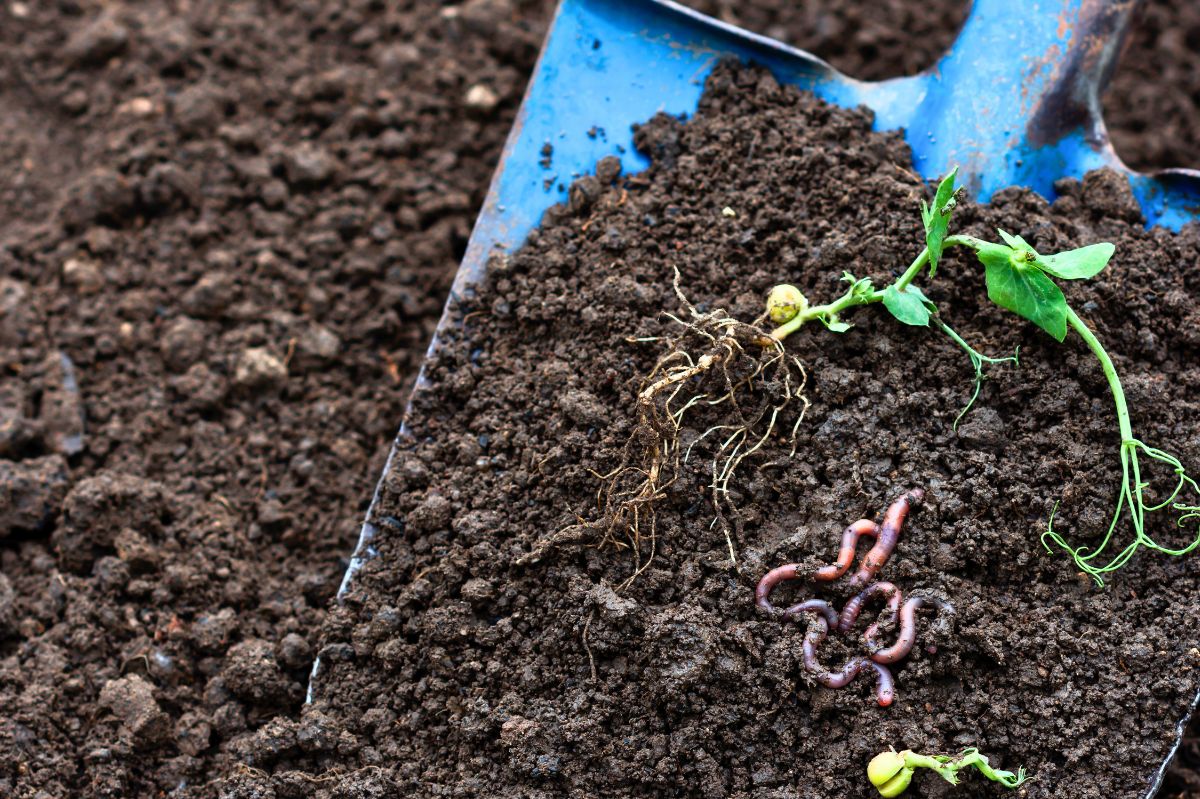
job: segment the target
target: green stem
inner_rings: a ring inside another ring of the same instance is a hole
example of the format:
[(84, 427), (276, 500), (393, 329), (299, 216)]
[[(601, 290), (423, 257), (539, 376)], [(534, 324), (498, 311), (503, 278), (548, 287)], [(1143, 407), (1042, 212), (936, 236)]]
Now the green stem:
[[(781, 341), (797, 331), (807, 322), (819, 319), (829, 321), (836, 318), (839, 314), (853, 307), (880, 302), (883, 298), (883, 291), (877, 290), (869, 294), (855, 295), (852, 290), (832, 302), (821, 305), (811, 306), (789, 321), (778, 327), (771, 333), (771, 338)], [(929, 262), (930, 254), (926, 246), (895, 283), (897, 290), (903, 291), (920, 273)], [(966, 246), (976, 249), (985, 243), (980, 240), (967, 235), (956, 235), (945, 238), (944, 248), (955, 246)]]
[(908, 268), (895, 283), (897, 290), (903, 291), (920, 272), (923, 267), (929, 262), (930, 254), (928, 247), (925, 247), (922, 251)]
[[(929, 251), (926, 247), (917, 258), (895, 283), (897, 290), (902, 291), (914, 280), (921, 270), (929, 260)], [(954, 235), (946, 237), (943, 243), (943, 249), (956, 246), (965, 246), (973, 249), (977, 249), (987, 243), (968, 235)]]
[(925, 756), (906, 749), (902, 754), (905, 767), (910, 769), (927, 768), (936, 772), (949, 783), (955, 786), (958, 782), (958, 772), (970, 767), (977, 769), (983, 776), (1008, 788), (1016, 788), (1027, 780), (1024, 768), (1019, 769), (1017, 773), (995, 768), (990, 765), (988, 758), (979, 753), (978, 749), (970, 748), (963, 751), (958, 758), (947, 756)]
[(1084, 341), (1100, 363), (1103, 372), (1106, 378), (1115, 403), (1122, 446), (1134, 439), (1127, 402), (1118, 373), (1110, 357), (1098, 339), (1069, 305), (1066, 318), (1068, 323)]
[(797, 331), (807, 322), (817, 319), (832, 319), (842, 312), (850, 308), (871, 303), (882, 301), (882, 292), (876, 291), (869, 295), (855, 295), (850, 291), (833, 302), (810, 307), (789, 321), (778, 327), (771, 334), (771, 338), (781, 341)]
[(933, 770), (937, 770), (941, 769), (946, 760), (940, 760), (930, 756), (920, 754), (910, 750), (906, 750), (901, 753), (903, 758), (905, 767), (914, 769), (919, 768), (927, 768)]

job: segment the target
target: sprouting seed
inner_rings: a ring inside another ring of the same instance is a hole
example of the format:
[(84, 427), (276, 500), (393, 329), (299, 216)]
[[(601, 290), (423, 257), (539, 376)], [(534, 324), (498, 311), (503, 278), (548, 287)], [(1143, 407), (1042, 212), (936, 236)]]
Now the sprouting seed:
[(933, 770), (951, 785), (958, 785), (960, 771), (973, 767), (988, 779), (1010, 789), (1018, 787), (1029, 779), (1024, 768), (1020, 767), (1016, 773), (992, 767), (987, 757), (979, 753), (979, 749), (967, 748), (957, 757), (942, 755), (926, 756), (907, 750), (897, 752), (890, 749), (875, 756), (867, 766), (868, 779), (883, 798), (888, 799), (901, 795), (910, 785), (916, 769), (923, 768)]

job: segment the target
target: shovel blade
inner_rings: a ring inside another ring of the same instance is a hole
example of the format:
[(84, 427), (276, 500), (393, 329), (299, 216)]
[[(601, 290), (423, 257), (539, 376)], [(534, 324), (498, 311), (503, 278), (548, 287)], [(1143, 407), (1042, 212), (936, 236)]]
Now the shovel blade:
[[(1026, 186), (1053, 200), (1058, 178), (1080, 178), (1089, 170), (1107, 166), (1127, 175), (1149, 225), (1175, 229), (1200, 216), (1200, 172), (1181, 169), (1146, 175), (1130, 171), (1112, 151), (1099, 110), (1099, 96), (1115, 64), (1135, 5), (1131, 0), (977, 0), (954, 46), (934, 67), (920, 75), (873, 83), (854, 80), (809, 53), (709, 18), (667, 0), (562, 0), (467, 248), (438, 332), (455, 324), (448, 308), (484, 277), (489, 257), (518, 249), (548, 207), (566, 199), (572, 180), (592, 172), (601, 157), (618, 156), (626, 173), (642, 171), (650, 162), (634, 148), (632, 127), (660, 112), (684, 116), (695, 112), (707, 75), (721, 59), (730, 57), (767, 67), (779, 81), (806, 89), (833, 105), (870, 107), (878, 130), (904, 128), (918, 174), (933, 180), (959, 165), (961, 182), (982, 202), (1004, 186)], [(364, 563), (375, 556), (377, 489), (339, 593), (341, 599)], [(1175, 749), (1148, 779), (1147, 799), (1156, 795)], [(383, 485), (398, 450), (394, 447), (379, 485)], [(1176, 727), (1176, 748), (1192, 711)], [(320, 660), (313, 665), (313, 682), (319, 678)], [(397, 444), (409, 437), (402, 426)], [(436, 332), (430, 352), (439, 346)]]

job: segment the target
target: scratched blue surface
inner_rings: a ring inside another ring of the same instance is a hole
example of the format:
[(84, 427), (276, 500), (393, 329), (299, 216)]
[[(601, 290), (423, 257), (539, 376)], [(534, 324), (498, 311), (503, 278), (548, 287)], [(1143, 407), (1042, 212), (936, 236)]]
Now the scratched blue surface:
[[(875, 111), (877, 129), (903, 128), (913, 152), (915, 169), (926, 178), (937, 178), (955, 164), (975, 197), (985, 201), (998, 189), (1013, 185), (1027, 186), (1052, 200), (1054, 181), (1106, 165), (1129, 172), (1107, 146), (1096, 147), (1096, 130), (1083, 125), (1050, 143), (1031, 143), (1025, 133), (1071, 44), (1084, 0), (977, 0), (955, 44), (932, 70), (917, 76), (873, 83), (849, 79), (809, 54), (697, 15), (663, 0), (563, 0), (486, 204), (480, 216), (463, 265), (461, 288), (477, 277), (492, 249), (516, 249), (551, 204), (564, 200), (571, 180), (591, 171), (601, 156), (619, 155), (627, 173), (645, 169), (648, 161), (633, 148), (631, 127), (660, 111), (683, 116), (695, 112), (706, 75), (723, 55), (765, 65), (782, 81), (808, 88), (827, 101), (844, 106), (866, 105)], [(1187, 174), (1165, 180), (1129, 173), (1149, 224), (1178, 228), (1200, 208), (1200, 178)]]

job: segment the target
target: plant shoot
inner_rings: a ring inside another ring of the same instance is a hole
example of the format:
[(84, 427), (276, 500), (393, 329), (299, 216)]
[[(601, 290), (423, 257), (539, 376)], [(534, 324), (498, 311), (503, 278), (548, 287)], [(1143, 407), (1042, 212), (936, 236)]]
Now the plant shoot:
[(967, 748), (956, 758), (944, 755), (926, 756), (907, 750), (900, 752), (889, 750), (876, 755), (867, 766), (868, 779), (882, 797), (889, 799), (903, 794), (910, 785), (916, 770), (922, 768), (931, 769), (953, 786), (958, 784), (960, 771), (970, 768), (977, 770), (986, 778), (1008, 788), (1016, 788), (1029, 779), (1023, 766), (1015, 773), (991, 767), (987, 757), (979, 753), (979, 749)]
[[(869, 278), (856, 278), (847, 272), (842, 278), (850, 285), (842, 296), (829, 303), (801, 309), (774, 329), (769, 338), (779, 343), (814, 319), (833, 332), (845, 332), (852, 326), (841, 318), (845, 311), (861, 305), (880, 303), (900, 322), (915, 326), (930, 326), (931, 321), (967, 354), (975, 374), (974, 392), (955, 424), (977, 399), (987, 366), (1006, 361), (1017, 362), (1017, 355), (997, 359), (978, 352), (938, 316), (937, 308), (913, 282), (927, 268), (932, 279), (946, 247), (963, 247), (973, 250), (984, 267), (987, 292), (990, 301), (1034, 323), (1060, 343), (1074, 330), (1097, 359), (1113, 396), (1119, 437), (1119, 453), (1123, 477), (1109, 526), (1098, 544), (1073, 546), (1053, 528), (1053, 512), (1041, 539), (1048, 552), (1053, 544), (1070, 555), (1077, 567), (1103, 586), (1103, 576), (1125, 565), (1141, 547), (1178, 557), (1200, 546), (1200, 524), (1190, 541), (1179, 548), (1162, 545), (1146, 532), (1146, 515), (1169, 508), (1177, 513), (1177, 527), (1200, 518), (1200, 506), (1183, 500), (1184, 494), (1200, 495), (1200, 487), (1175, 455), (1142, 442), (1134, 435), (1129, 409), (1117, 370), (1099, 339), (1069, 304), (1053, 279), (1076, 280), (1092, 278), (1106, 268), (1116, 249), (1110, 243), (1099, 243), (1056, 254), (1043, 255), (1021, 237), (998, 230), (1002, 243), (994, 243), (964, 235), (948, 235), (949, 219), (956, 204), (955, 169), (940, 182), (932, 206), (922, 204), (922, 217), (926, 233), (926, 246), (900, 277), (881, 290), (875, 289)], [(1169, 467), (1176, 484), (1161, 499), (1150, 500), (1150, 483), (1145, 480), (1143, 458)], [(1127, 510), (1135, 537), (1114, 555), (1109, 546)]]
[[(716, 526), (724, 532), (731, 564), (737, 562), (735, 543), (742, 526), (729, 489), (742, 463), (759, 452), (777, 431), (791, 431), (787, 439), (795, 453), (796, 433), (810, 403), (804, 392), (807, 376), (802, 363), (785, 349), (783, 342), (813, 321), (834, 334), (853, 329), (847, 314), (861, 306), (881, 304), (899, 323), (940, 330), (966, 354), (973, 371), (973, 390), (954, 422), (954, 428), (977, 400), (988, 368), (1003, 363), (1017, 364), (1018, 353), (995, 358), (977, 350), (942, 318), (938, 309), (915, 282), (925, 271), (933, 279), (948, 247), (971, 249), (983, 267), (987, 295), (992, 302), (1031, 322), (1062, 343), (1073, 330), (1097, 360), (1108, 383), (1115, 407), (1122, 478), (1108, 528), (1095, 544), (1072, 545), (1054, 527), (1054, 511), (1040, 540), (1048, 552), (1056, 547), (1068, 553), (1077, 567), (1103, 586), (1103, 576), (1125, 565), (1140, 548), (1180, 556), (1200, 546), (1200, 523), (1187, 543), (1174, 547), (1159, 542), (1147, 532), (1147, 515), (1168, 509), (1175, 512), (1178, 527), (1200, 519), (1200, 505), (1185, 497), (1200, 494), (1200, 486), (1176, 456), (1136, 438), (1124, 392), (1113, 361), (1093, 331), (1068, 303), (1056, 280), (1085, 280), (1104, 270), (1115, 252), (1112, 243), (1098, 243), (1056, 254), (1043, 254), (1019, 236), (999, 230), (1000, 243), (949, 233), (951, 215), (957, 204), (956, 169), (939, 182), (932, 204), (921, 203), (926, 245), (904, 271), (888, 285), (878, 289), (871, 279), (844, 272), (845, 292), (830, 302), (815, 304), (793, 285), (779, 284), (769, 292), (762, 317), (747, 324), (718, 309), (701, 311), (685, 297), (676, 270), (675, 291), (686, 312), (683, 318), (667, 315), (684, 330), (679, 337), (636, 339), (651, 342), (666, 341), (669, 346), (637, 394), (637, 422), (618, 467), (599, 477), (598, 521), (575, 524), (542, 541), (526, 559), (535, 561), (552, 545), (582, 541), (591, 530), (601, 530), (609, 542), (635, 552), (635, 576), (650, 563), (641, 559), (641, 542), (649, 539), (652, 559), (656, 537), (656, 506), (699, 444), (707, 440), (712, 444), (709, 496)], [(711, 427), (682, 447), (685, 415), (702, 405), (728, 408), (728, 421)], [(1169, 491), (1152, 492), (1145, 467), (1149, 461), (1169, 468), (1175, 485)], [(882, 529), (867, 526), (846, 531), (878, 538), (876, 548), (886, 547), (887, 521)], [(1114, 540), (1127, 513), (1134, 538), (1114, 551)], [(860, 587), (869, 583), (878, 567), (870, 557), (853, 583)]]

